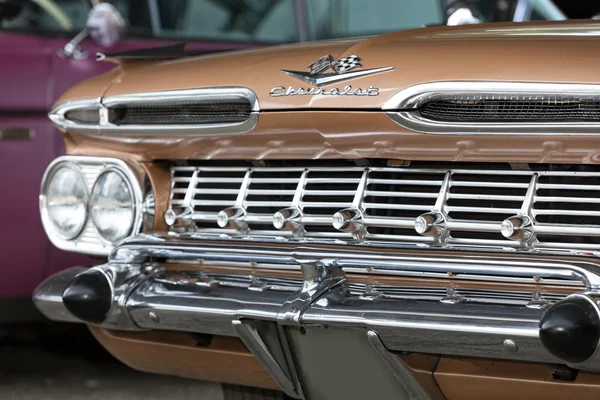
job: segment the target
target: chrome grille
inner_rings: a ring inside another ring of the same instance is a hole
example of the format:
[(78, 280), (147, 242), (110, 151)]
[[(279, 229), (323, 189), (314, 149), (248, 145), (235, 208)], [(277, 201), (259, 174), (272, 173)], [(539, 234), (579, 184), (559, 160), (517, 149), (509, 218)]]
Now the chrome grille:
[[(489, 164), (483, 165), (414, 163), (412, 167), (236, 167), (172, 166), (171, 213), (176, 231), (195, 231), (236, 236), (262, 236), (304, 239), (336, 239), (363, 242), (383, 242), (433, 246), (509, 248), (527, 250), (600, 251), (600, 173), (576, 167), (537, 165), (534, 170), (514, 170), (507, 164)], [(501, 228), (502, 222), (517, 216), (529, 216), (533, 221), (530, 240), (512, 240), (502, 235)], [(440, 227), (447, 233), (440, 237), (418, 234), (414, 227), (417, 217), (437, 211), (444, 217)], [(347, 209), (359, 211), (359, 217), (353, 221), (365, 229), (354, 231), (334, 229), (333, 215)], [(302, 229), (294, 230), (275, 229), (274, 214), (288, 208), (298, 209), (301, 215), (293, 221)], [(232, 217), (238, 228), (220, 228), (217, 224), (219, 212), (229, 208), (241, 209), (241, 214)]]
[(564, 96), (558, 95), (525, 95), (517, 94), (469, 95), (462, 95), (446, 96), (426, 102), (418, 108), (422, 117), (438, 121), (457, 122), (585, 122), (600, 122), (600, 99), (596, 97)]

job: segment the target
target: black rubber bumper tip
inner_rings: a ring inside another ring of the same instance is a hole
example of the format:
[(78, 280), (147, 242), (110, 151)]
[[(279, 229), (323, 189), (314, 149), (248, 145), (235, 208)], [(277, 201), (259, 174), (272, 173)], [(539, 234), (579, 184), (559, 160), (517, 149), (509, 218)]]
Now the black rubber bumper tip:
[(91, 269), (75, 277), (63, 293), (63, 303), (69, 312), (79, 319), (91, 323), (102, 323), (106, 318), (111, 308), (113, 295), (111, 285), (107, 278), (101, 271)]
[(544, 346), (555, 356), (567, 362), (580, 363), (589, 359), (596, 351), (600, 338), (600, 318), (597, 309), (592, 302), (593, 300), (582, 297), (572, 297), (559, 302), (550, 308), (544, 315), (540, 322), (539, 336)]

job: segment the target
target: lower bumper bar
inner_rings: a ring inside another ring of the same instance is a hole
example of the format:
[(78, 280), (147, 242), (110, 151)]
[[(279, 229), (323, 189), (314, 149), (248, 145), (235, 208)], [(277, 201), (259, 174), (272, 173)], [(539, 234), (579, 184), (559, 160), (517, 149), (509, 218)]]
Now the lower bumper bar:
[[(345, 271), (338, 258), (297, 256), (302, 252), (279, 248), (266, 254), (258, 248), (234, 245), (197, 248), (154, 242), (143, 245), (135, 242), (129, 261), (122, 258), (127, 249), (127, 244), (117, 250), (118, 256), (96, 269), (102, 271), (112, 292), (112, 305), (101, 325), (112, 329), (133, 330), (159, 329), (238, 337), (233, 321), (246, 320), (269, 321), (284, 326), (328, 326), (342, 328), (363, 328), (377, 333), (387, 350), (448, 355), (505, 359), (549, 363), (566, 363), (575, 367), (597, 370), (600, 364), (596, 353), (588, 359), (575, 362), (566, 361), (553, 355), (540, 339), (539, 326), (545, 310), (522, 306), (455, 302), (450, 303), (409, 299), (366, 298), (349, 295)], [(222, 287), (191, 280), (169, 278), (155, 261), (159, 255), (163, 260), (186, 256), (192, 260), (252, 261), (259, 258), (272, 263), (280, 257), (286, 261), (282, 266), (299, 265), (304, 278), (296, 291), (240, 287)], [(34, 300), (40, 311), (53, 320), (80, 321), (64, 304), (63, 294), (75, 277), (88, 272), (82, 268), (73, 268), (54, 275), (38, 287), (34, 295)], [(545, 263), (549, 274), (563, 273), (593, 279), (593, 273), (580, 265), (573, 266), (558, 261), (553, 267)], [(474, 258), (462, 259), (457, 255), (446, 264), (437, 257), (428, 261), (435, 268), (455, 268), (461, 270), (475, 267)], [(364, 253), (345, 252), (344, 256), (352, 268), (374, 262)], [(394, 262), (396, 272), (415, 264), (414, 256), (403, 265), (401, 256), (389, 256), (388, 262)], [(522, 267), (538, 271), (544, 267), (530, 260)], [(502, 263), (494, 264), (487, 258), (486, 262), (496, 273)], [(505, 260), (504, 264), (515, 264), (518, 260)], [(422, 256), (419, 266), (426, 265)]]

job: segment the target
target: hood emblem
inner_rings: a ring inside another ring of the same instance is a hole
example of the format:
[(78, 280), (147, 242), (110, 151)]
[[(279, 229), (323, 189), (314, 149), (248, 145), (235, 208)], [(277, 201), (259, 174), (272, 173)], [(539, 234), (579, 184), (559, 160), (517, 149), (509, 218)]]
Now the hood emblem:
[(285, 96), (312, 95), (353, 96), (377, 96), (380, 90), (372, 85), (366, 88), (354, 88), (347, 84), (343, 89), (337, 88), (326, 89), (319, 86), (331, 84), (351, 79), (383, 72), (393, 70), (393, 67), (384, 67), (368, 69), (362, 69), (361, 58), (353, 54), (336, 60), (330, 54), (320, 58), (315, 62), (307, 66), (309, 72), (300, 71), (280, 70), (284, 74), (308, 83), (317, 87), (307, 88), (300, 88), (277, 86), (271, 90), (270, 95), (274, 97)]
[[(292, 77), (302, 80), (312, 85), (319, 86), (339, 82), (346, 80), (392, 70), (394, 67), (384, 67), (360, 70), (355, 70), (362, 67), (360, 59), (357, 55), (350, 55), (335, 61), (330, 54), (321, 58), (314, 63), (308, 65), (309, 72), (298, 71), (282, 70), (281, 72)], [(331, 70), (330, 73), (325, 71)]]

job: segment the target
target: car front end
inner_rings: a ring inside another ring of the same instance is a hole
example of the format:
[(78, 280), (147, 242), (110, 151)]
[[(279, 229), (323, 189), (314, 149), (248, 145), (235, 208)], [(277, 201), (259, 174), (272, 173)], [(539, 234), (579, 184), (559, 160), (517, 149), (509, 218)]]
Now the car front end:
[(281, 390), (292, 398), (364, 398), (375, 393), (384, 398), (476, 399), (586, 397), (600, 392), (600, 311), (598, 304), (600, 281), (600, 180), (598, 134), (600, 127), (600, 84), (597, 78), (597, 22), (563, 22), (428, 28), (366, 38), (293, 45), (175, 60), (120, 59), (114, 71), (76, 86), (59, 100), (49, 117), (64, 134), (68, 155), (57, 159), (46, 172), (40, 195), (41, 218), (52, 242), (60, 248), (105, 258), (104, 265), (67, 269), (47, 279), (33, 294), (37, 306), (49, 319), (87, 323), (99, 341), (125, 364), (146, 371)]

